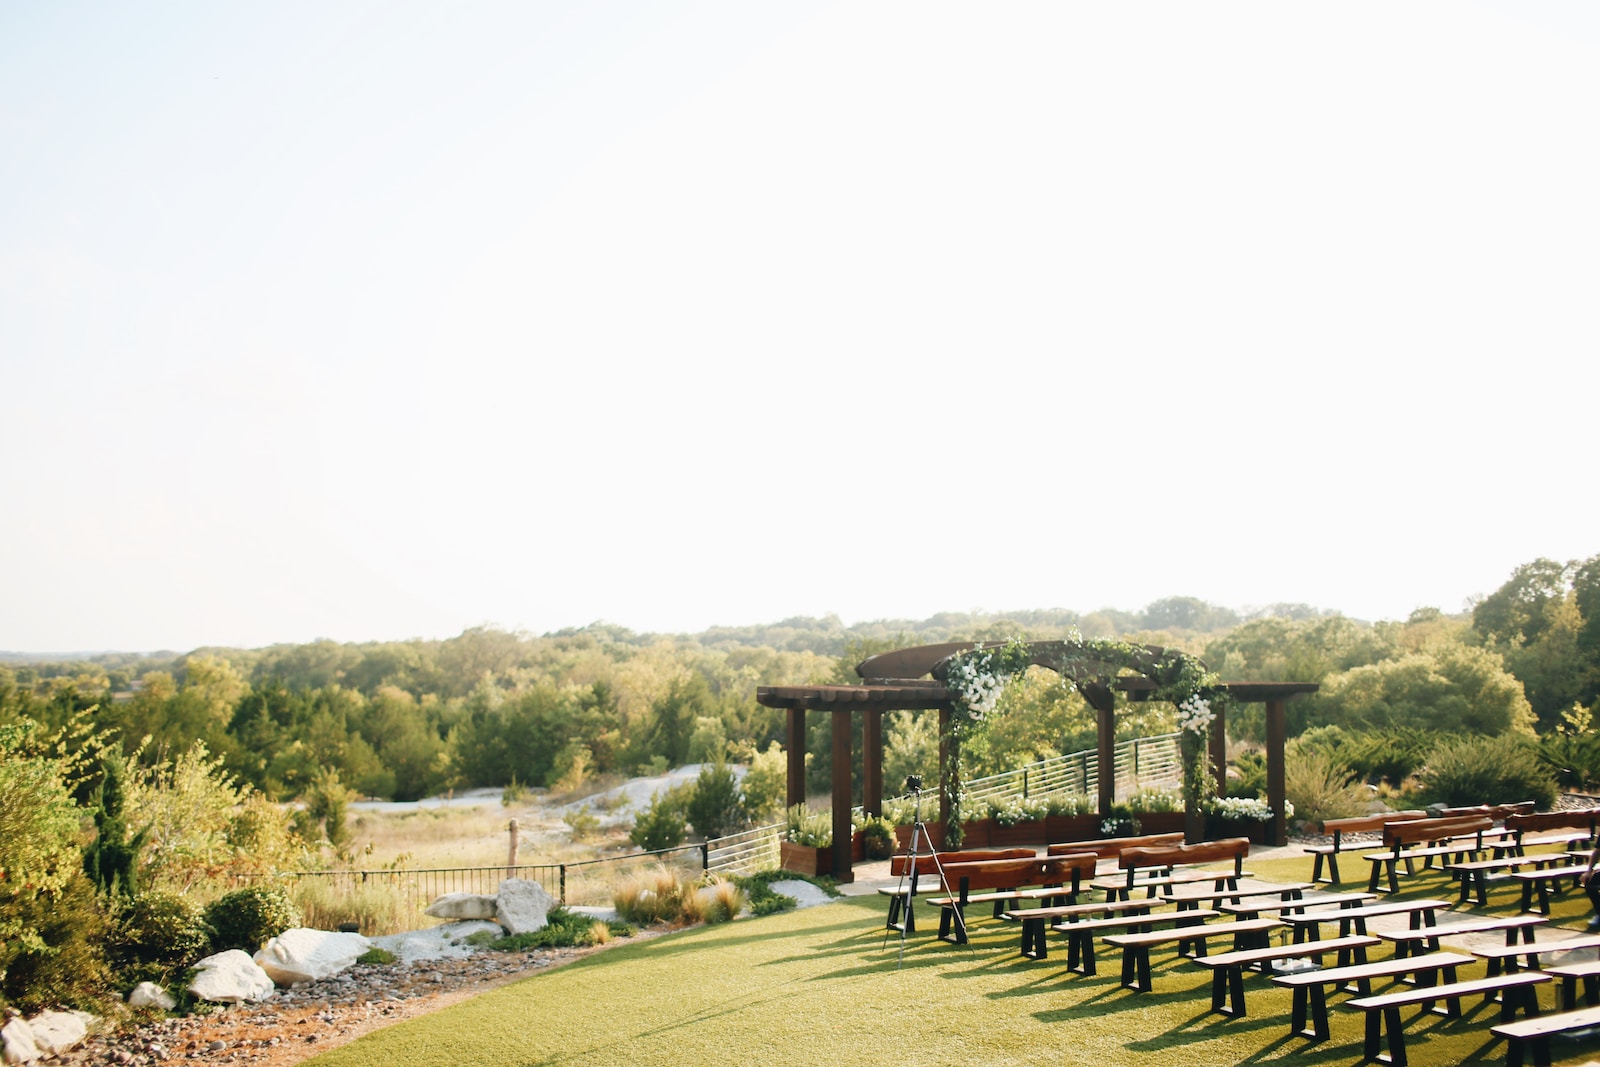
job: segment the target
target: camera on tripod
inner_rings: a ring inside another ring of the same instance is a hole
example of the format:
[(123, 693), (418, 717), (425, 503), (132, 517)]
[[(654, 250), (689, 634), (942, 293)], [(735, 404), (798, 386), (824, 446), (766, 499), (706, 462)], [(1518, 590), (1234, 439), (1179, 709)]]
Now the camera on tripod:
[(914, 793), (922, 791), (924, 784), (923, 776), (919, 774), (913, 774), (907, 776), (905, 780), (905, 792), (910, 793)]

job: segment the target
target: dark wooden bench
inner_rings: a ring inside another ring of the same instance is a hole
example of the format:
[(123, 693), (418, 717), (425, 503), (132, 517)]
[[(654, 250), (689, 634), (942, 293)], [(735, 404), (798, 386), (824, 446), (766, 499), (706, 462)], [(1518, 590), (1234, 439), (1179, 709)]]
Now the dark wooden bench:
[(1183, 832), (1154, 834), (1063, 843), (1054, 843), (1047, 846), (1047, 855), (1056, 855), (1089, 851), (1095, 852), (1100, 858), (1117, 858), (1124, 849), (1143, 847), (1159, 847), (1182, 844), (1184, 839)]
[(1579, 980), (1583, 981), (1585, 1005), (1591, 1007), (1600, 1006), (1600, 958), (1572, 963), (1557, 964), (1543, 968), (1543, 972), (1561, 980), (1561, 1010), (1569, 1011), (1577, 1008), (1576, 985)]
[[(1113, 931), (1119, 934), (1154, 933), (1156, 927), (1174, 923), (1174, 931), (1202, 927), (1208, 919), (1219, 917), (1220, 913), (1212, 910), (1190, 910), (1156, 913), (1124, 914), (1098, 919), (1087, 919), (1057, 923), (1054, 928), (1068, 937), (1068, 969), (1078, 974), (1093, 975), (1097, 973), (1094, 942), (1095, 935)], [(1203, 941), (1183, 940), (1179, 942), (1180, 955), (1190, 945), (1203, 945)]]
[(1529, 970), (1541, 969), (1540, 957), (1554, 954), (1600, 948), (1600, 935), (1580, 935), (1572, 938), (1534, 943), (1510, 943), (1500, 946), (1485, 946), (1468, 950), (1474, 955), (1487, 961), (1488, 974), (1492, 976), (1500, 972), (1502, 967), (1508, 972), (1516, 972), (1519, 967), (1520, 958)]
[(1551, 1035), (1600, 1026), (1600, 1007), (1587, 1007), (1577, 1010), (1501, 1023), (1491, 1028), (1492, 1033), (1507, 1040), (1507, 1067), (1521, 1067), (1526, 1052), (1532, 1051), (1532, 1063), (1537, 1067), (1547, 1067), (1551, 1062), (1548, 1039)]
[(1488, 814), (1466, 817), (1410, 820), (1387, 823), (1383, 830), (1383, 843), (1386, 851), (1369, 853), (1365, 857), (1371, 864), (1368, 892), (1380, 892), (1380, 879), (1386, 868), (1388, 876), (1388, 892), (1399, 892), (1397, 869), (1402, 859), (1407, 865), (1407, 874), (1414, 874), (1413, 860), (1447, 856), (1461, 860), (1484, 851), (1483, 835), (1495, 827)]
[(1297, 945), (1284, 945), (1234, 951), (1196, 958), (1192, 961), (1213, 971), (1211, 1010), (1220, 1014), (1241, 1017), (1246, 1014), (1244, 994), (1243, 973), (1245, 969), (1283, 960), (1308, 957), (1317, 959), (1319, 968), (1323, 954), (1336, 951), (1342, 959), (1348, 953), (1356, 965), (1366, 964), (1365, 949), (1380, 943), (1377, 938), (1363, 935), (1345, 937)]
[[(1583, 858), (1569, 860), (1565, 865), (1553, 865), (1530, 871), (1519, 870), (1511, 873), (1510, 877), (1522, 884), (1520, 907), (1521, 912), (1535, 911), (1545, 915), (1550, 915), (1550, 896), (1553, 888), (1560, 889), (1559, 883), (1564, 879), (1571, 878), (1572, 887), (1576, 887), (1587, 870), (1587, 860)], [(1537, 908), (1534, 904), (1537, 896)]]
[(1537, 845), (1559, 844), (1569, 849), (1574, 845), (1592, 846), (1600, 835), (1600, 807), (1508, 815), (1504, 822), (1505, 828), (1514, 834), (1519, 849)]
[(894, 887), (880, 887), (877, 892), (890, 898), (886, 928), (910, 933), (915, 931), (914, 915), (910, 905), (912, 900), (919, 891), (919, 881), (934, 876), (933, 888), (920, 890), (926, 892), (942, 891), (943, 887), (936, 877), (939, 869), (946, 864), (1006, 859), (1031, 859), (1037, 854), (1033, 848), (1004, 848), (1000, 849), (975, 849), (919, 854), (913, 864), (911, 855), (904, 853), (891, 856), (890, 876), (909, 880)]
[(1243, 901), (1236, 903), (1224, 901), (1216, 905), (1220, 910), (1242, 918), (1252, 918), (1264, 912), (1275, 912), (1280, 914), (1302, 912), (1313, 908), (1324, 909), (1331, 906), (1343, 908), (1360, 906), (1377, 899), (1377, 895), (1363, 892), (1333, 894), (1324, 892), (1312, 897), (1302, 895), (1274, 902)]
[(1381, 961), (1274, 976), (1272, 982), (1292, 989), (1291, 1036), (1302, 1036), (1318, 1042), (1330, 1037), (1327, 1004), (1327, 987), (1338, 989), (1353, 984), (1357, 993), (1364, 996), (1371, 995), (1373, 980), (1383, 978), (1410, 978), (1420, 985), (1436, 985), (1441, 975), (1446, 983), (1457, 982), (1457, 968), (1473, 962), (1473, 957), (1448, 951), (1408, 957), (1396, 957)]
[(1506, 946), (1515, 946), (1520, 936), (1523, 943), (1532, 944), (1535, 938), (1535, 928), (1548, 922), (1545, 916), (1520, 915), (1501, 917), (1487, 916), (1446, 924), (1440, 924), (1401, 931), (1378, 931), (1376, 936), (1395, 943), (1397, 957), (1439, 949), (1441, 941), (1476, 933), (1504, 932)]
[[(967, 942), (965, 908), (972, 903), (994, 902), (996, 918), (1003, 916), (1006, 902), (1014, 902), (1018, 890), (1025, 886), (1038, 886), (1055, 889), (1056, 903), (1071, 903), (1080, 889), (1081, 880), (1085, 873), (1093, 875), (1098, 859), (1092, 852), (1051, 857), (960, 862), (943, 866), (945, 888), (948, 895), (928, 898), (927, 904), (941, 909), (939, 939), (958, 943)], [(975, 889), (993, 892), (974, 893)]]
[[(1066, 932), (1071, 924), (1099, 918), (1109, 918), (1119, 914), (1148, 915), (1153, 907), (1166, 903), (1161, 899), (1140, 898), (1126, 901), (1102, 901), (1009, 910), (1001, 917), (1020, 923), (1022, 934), (1021, 954), (1027, 958), (1046, 959), (1048, 955), (1045, 939), (1047, 926), (1055, 920), (1055, 929)], [(1077, 962), (1069, 957), (1069, 966)]]
[(1295, 928), (1294, 941), (1299, 942), (1320, 940), (1320, 924), (1326, 922), (1339, 922), (1339, 936), (1367, 933), (1366, 920), (1370, 918), (1403, 915), (1408, 917), (1410, 929), (1419, 937), (1432, 941), (1436, 936), (1436, 922), (1435, 913), (1451, 906), (1450, 901), (1435, 899), (1423, 899), (1411, 901), (1389, 901), (1346, 908), (1307, 910), (1303, 912), (1281, 914), (1281, 920)]
[(1207, 939), (1218, 936), (1230, 936), (1234, 939), (1233, 950), (1261, 947), (1268, 932), (1281, 926), (1277, 919), (1261, 918), (1193, 926), (1182, 926), (1170, 931), (1151, 931), (1108, 936), (1104, 940), (1106, 944), (1122, 949), (1121, 985), (1138, 993), (1151, 989), (1150, 949), (1166, 945), (1177, 945), (1181, 955), (1187, 946), (1192, 946), (1194, 956), (1205, 956)]
[[(1419, 986), (1400, 991), (1349, 1000), (1346, 1006), (1366, 1012), (1364, 1059), (1389, 1063), (1396, 1067), (1404, 1067), (1407, 1061), (1404, 1045), (1404, 1026), (1400, 1014), (1400, 1008), (1421, 1003), (1426, 1011), (1435, 1001), (1445, 1001), (1447, 1016), (1457, 1017), (1461, 1014), (1460, 998), (1477, 994), (1501, 995), (1501, 1022), (1512, 1020), (1518, 1007), (1523, 1008), (1525, 1015), (1534, 1016), (1539, 1012), (1535, 986), (1551, 981), (1550, 976), (1542, 973), (1523, 971), (1486, 978), (1429, 986)], [(1388, 1055), (1381, 1052), (1387, 1037)]]
[[(1307, 846), (1306, 851), (1314, 856), (1312, 883), (1319, 883), (1325, 881), (1336, 884), (1341, 881), (1337, 859), (1340, 852), (1368, 848), (1369, 842), (1350, 843), (1343, 840), (1345, 834), (1381, 832), (1386, 823), (1426, 818), (1426, 811), (1413, 809), (1322, 821), (1322, 833), (1332, 835), (1332, 843)], [(1328, 878), (1323, 877), (1324, 860), (1327, 860)]]
[(1306, 889), (1312, 888), (1311, 883), (1282, 883), (1251, 888), (1225, 888), (1218, 890), (1184, 893), (1173, 890), (1164, 896), (1179, 909), (1207, 906), (1215, 908), (1227, 901), (1239, 908), (1251, 908), (1243, 902), (1248, 898), (1277, 896), (1278, 901), (1255, 906), (1256, 913), (1262, 910), (1275, 910), (1282, 905), (1294, 905), (1300, 901)]
[(1487, 889), (1492, 876), (1506, 876), (1502, 879), (1509, 883), (1516, 881), (1510, 876), (1527, 867), (1537, 870), (1570, 863), (1573, 854), (1566, 852), (1527, 855), (1519, 846), (1512, 844), (1513, 854), (1489, 859), (1447, 864), (1445, 869), (1460, 880), (1460, 903), (1466, 903), (1474, 897), (1479, 906), (1488, 906)]
[[(1211, 842), (1125, 849), (1119, 853), (1118, 866), (1125, 874), (1120, 884), (1098, 881), (1094, 884), (1107, 890), (1110, 899), (1116, 896), (1127, 899), (1135, 888), (1145, 888), (1151, 896), (1159, 888), (1176, 886), (1180, 881), (1214, 881), (1214, 891), (1237, 888), (1238, 878), (1247, 876), (1242, 867), (1243, 860), (1249, 853), (1250, 844), (1248, 838), (1232, 838)], [(1175, 868), (1227, 862), (1233, 862), (1232, 872), (1178, 872)]]

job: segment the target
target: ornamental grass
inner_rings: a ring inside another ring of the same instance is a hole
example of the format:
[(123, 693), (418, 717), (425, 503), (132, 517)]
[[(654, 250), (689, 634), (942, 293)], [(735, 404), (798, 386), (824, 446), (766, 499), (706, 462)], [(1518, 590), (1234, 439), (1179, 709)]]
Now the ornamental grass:
[[(1167, 950), (1154, 953), (1154, 992), (1138, 995), (1120, 988), (1116, 953), (1102, 950), (1098, 976), (1083, 977), (1067, 971), (1065, 944), (1053, 940), (1048, 960), (1020, 958), (1018, 930), (975, 911), (970, 948), (938, 942), (930, 912), (901, 949), (898, 933), (885, 937), (883, 899), (871, 894), (813, 908), (701, 927), (610, 948), (605, 952), (476, 997), (458, 1006), (383, 1030), (313, 1060), (320, 1067), (403, 1061), (409, 1066), (581, 1064), (585, 1067), (769, 1062), (787, 1067), (908, 1064), (1061, 1065), (1268, 1064), (1278, 1060), (1349, 1067), (1360, 1062), (1363, 1018), (1331, 997), (1332, 1039), (1315, 1045), (1289, 1035), (1290, 995), (1254, 973), (1246, 977), (1248, 1016), (1236, 1019), (1210, 1013), (1210, 973)], [(1406, 1011), (1408, 1056), (1415, 1067), (1505, 1062), (1505, 1046), (1489, 1035), (1498, 1008), (1469, 997), (1458, 1020)], [(1309, 880), (1309, 856), (1249, 863), (1257, 877), (1282, 882)], [(1424, 872), (1405, 881), (1402, 898), (1443, 897), (1454, 887), (1439, 872)], [(1579, 931), (1589, 911), (1580, 893), (1558, 898), (1553, 925)], [(1556, 1061), (1594, 1056), (1600, 1040), (1556, 1046)], [(1489, 914), (1515, 914), (1518, 900), (1509, 886), (1492, 894)], [(1545, 986), (1539, 1002), (1551, 1011), (1556, 991)], [(1461, 977), (1480, 977), (1484, 967), (1474, 964)]]

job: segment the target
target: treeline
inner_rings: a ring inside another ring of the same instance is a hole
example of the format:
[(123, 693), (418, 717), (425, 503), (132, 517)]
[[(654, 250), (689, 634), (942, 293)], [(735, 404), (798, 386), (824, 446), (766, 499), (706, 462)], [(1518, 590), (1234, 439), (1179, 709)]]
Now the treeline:
[[(0, 665), (0, 723), (31, 719), (52, 730), (87, 708), (95, 729), (153, 763), (202, 742), (230, 773), (274, 799), (291, 799), (330, 779), (365, 796), (412, 799), (448, 789), (511, 784), (575, 785), (596, 774), (630, 774), (729, 755), (741, 761), (783, 739), (782, 715), (754, 702), (758, 685), (856, 682), (852, 665), (876, 651), (942, 640), (1058, 637), (1072, 630), (1185, 648), (1202, 656), (1226, 679), (1318, 682), (1317, 695), (1290, 703), (1292, 733), (1330, 725), (1353, 731), (1416, 729), (1488, 734), (1571, 731), (1600, 692), (1600, 558), (1564, 563), (1541, 559), (1518, 568), (1503, 586), (1463, 615), (1422, 608), (1404, 622), (1366, 623), (1301, 605), (1281, 605), (1249, 615), (1181, 596), (1157, 601), (1138, 612), (957, 614), (843, 627), (836, 618), (792, 618), (767, 627), (715, 628), (696, 635), (640, 635), (606, 623), (540, 636), (477, 627), (449, 640), (343, 644), (327, 641), (250, 650), (207, 648), (172, 656), (107, 655), (83, 661)], [(1043, 673), (1015, 685), (1004, 700), (1009, 711), (968, 749), (970, 773), (981, 775), (1094, 745), (1094, 718), (1072, 689)], [(889, 781), (908, 771), (933, 772), (937, 749), (935, 717), (903, 712), (886, 724)], [(830, 752), (827, 716), (811, 716), (809, 788), (826, 789)], [(1170, 708), (1129, 704), (1117, 720), (1123, 736), (1171, 729)], [(1245, 707), (1229, 721), (1235, 739), (1260, 740), (1260, 709)]]

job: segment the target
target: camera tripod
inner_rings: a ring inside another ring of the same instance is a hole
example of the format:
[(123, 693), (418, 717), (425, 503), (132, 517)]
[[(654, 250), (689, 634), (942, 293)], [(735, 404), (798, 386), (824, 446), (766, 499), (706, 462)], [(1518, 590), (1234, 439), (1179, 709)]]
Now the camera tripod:
[[(885, 947), (889, 936), (887, 930), (898, 930), (900, 935), (897, 969), (902, 965), (907, 935), (914, 929), (914, 906), (919, 877), (918, 860), (921, 855), (927, 855), (931, 859), (941, 887), (947, 885), (943, 867), (926, 825), (921, 817), (922, 776), (913, 775), (906, 778), (906, 791), (913, 794), (915, 806), (910, 845), (905, 864), (891, 904), (890, 917), (884, 937)], [(958, 908), (953, 911), (962, 944), (967, 942), (962, 909)], [(899, 922), (893, 921), (898, 907)], [(926, 851), (921, 850), (925, 843)], [(909, 875), (909, 888), (906, 883)]]

